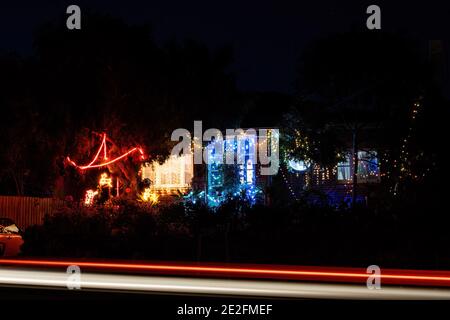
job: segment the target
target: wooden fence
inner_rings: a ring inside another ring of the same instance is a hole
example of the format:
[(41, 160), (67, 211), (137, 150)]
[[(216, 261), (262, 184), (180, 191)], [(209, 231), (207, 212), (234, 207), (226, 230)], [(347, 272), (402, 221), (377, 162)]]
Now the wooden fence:
[(10, 218), (16, 223), (19, 228), (24, 229), (29, 226), (35, 224), (41, 224), (44, 216), (65, 203), (62, 200), (51, 198), (23, 197), (19, 196), (0, 196), (0, 218)]

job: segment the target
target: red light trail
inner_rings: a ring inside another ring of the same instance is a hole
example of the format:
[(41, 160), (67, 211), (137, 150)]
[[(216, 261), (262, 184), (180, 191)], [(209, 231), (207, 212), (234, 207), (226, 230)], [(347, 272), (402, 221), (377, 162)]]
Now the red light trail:
[[(67, 161), (72, 165), (80, 170), (84, 170), (94, 168), (98, 168), (106, 166), (114, 163), (124, 158), (133, 152), (137, 151), (141, 154), (141, 159), (145, 159), (143, 149), (139, 147), (132, 148), (125, 153), (117, 157), (112, 160), (108, 161), (107, 152), (106, 133), (103, 134), (102, 142), (93, 160), (89, 164), (85, 165), (79, 165), (72, 160), (67, 156)], [(93, 165), (97, 161), (103, 149), (103, 158), (106, 162), (98, 164)]]
[[(349, 268), (286, 266), (272, 266), (268, 265), (258, 266), (230, 265), (204, 265), (163, 263), (129, 263), (101, 262), (77, 260), (66, 261), (46, 260), (30, 260), (8, 259), (0, 259), (0, 266), (33, 267), (66, 267), (70, 265), (76, 265), (82, 268), (91, 269), (97, 269), (113, 271), (136, 272), (150, 272), (168, 275), (189, 275), (199, 277), (211, 276), (221, 277), (253, 278), (295, 280), (330, 282), (338, 282), (365, 283), (368, 278), (371, 274), (366, 273), (366, 269)], [(382, 269), (380, 279), (383, 284), (402, 285), (443, 286), (450, 287), (450, 271)]]

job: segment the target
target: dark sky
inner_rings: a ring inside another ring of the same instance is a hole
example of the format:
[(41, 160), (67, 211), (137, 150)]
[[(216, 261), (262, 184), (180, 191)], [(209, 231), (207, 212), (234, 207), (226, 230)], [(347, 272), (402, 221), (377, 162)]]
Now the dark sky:
[(34, 29), (44, 22), (60, 19), (66, 17), (65, 10), (69, 4), (78, 4), (83, 9), (109, 14), (121, 18), (131, 24), (151, 23), (155, 37), (160, 44), (173, 37), (179, 39), (192, 38), (207, 44), (211, 49), (232, 43), (235, 51), (235, 63), (233, 67), (236, 73), (239, 88), (245, 90), (292, 92), (296, 62), (303, 49), (313, 40), (334, 33), (364, 28), (367, 16), (365, 10), (369, 4), (379, 4), (382, 10), (382, 28), (387, 31), (399, 32), (415, 38), (424, 39), (447, 39), (450, 31), (450, 10), (444, 1), (342, 1), (316, 0), (288, 2), (282, 1), (225, 1), (213, 0), (201, 2), (195, 1), (146, 0), (108, 1), (95, 0), (85, 1), (53, 1), (43, 0), (28, 1), (18, 0), (12, 1), (2, 0), (0, 6), (0, 50), (17, 51), (23, 54), (31, 54)]

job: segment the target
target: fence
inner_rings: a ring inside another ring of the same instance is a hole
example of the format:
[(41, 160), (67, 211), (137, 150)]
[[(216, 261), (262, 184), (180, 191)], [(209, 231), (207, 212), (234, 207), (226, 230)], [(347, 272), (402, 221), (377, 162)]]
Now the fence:
[(0, 196), (0, 218), (10, 218), (22, 229), (34, 224), (41, 224), (44, 216), (65, 203), (63, 200), (51, 198), (23, 197), (19, 196)]

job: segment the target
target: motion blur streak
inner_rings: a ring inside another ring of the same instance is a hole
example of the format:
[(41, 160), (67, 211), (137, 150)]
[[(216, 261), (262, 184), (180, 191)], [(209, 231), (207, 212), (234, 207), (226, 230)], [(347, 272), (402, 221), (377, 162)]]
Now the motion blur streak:
[[(141, 293), (163, 293), (172, 294), (211, 295), (299, 298), (342, 299), (429, 299), (450, 299), (450, 290), (446, 289), (412, 288), (405, 288), (383, 287), (377, 290), (360, 285), (336, 284), (324, 284), (245, 280), (238, 280), (202, 279), (174, 277), (138, 276), (130, 275), (83, 273), (80, 280), (81, 290), (85, 289), (92, 290), (125, 291)], [(0, 269), (0, 285), (17, 286), (31, 288), (45, 287), (52, 288), (65, 288), (68, 283), (67, 275), (63, 272), (49, 271), (17, 270)]]
[[(23, 267), (56, 268), (60, 267), (65, 268), (70, 265), (76, 265), (86, 270), (95, 269), (105, 271), (149, 272), (166, 275), (193, 275), (197, 277), (230, 277), (296, 280), (303, 280), (323, 282), (347, 282), (364, 284), (369, 276), (365, 269), (349, 268), (317, 267), (261, 265), (260, 266), (238, 265), (228, 264), (224, 266), (218, 265), (179, 264), (169, 263), (164, 264), (152, 263), (129, 263), (81, 261), (40, 260), (0, 259), (0, 265)], [(380, 278), (382, 284), (432, 286), (450, 287), (450, 271), (404, 270), (382, 269)]]

